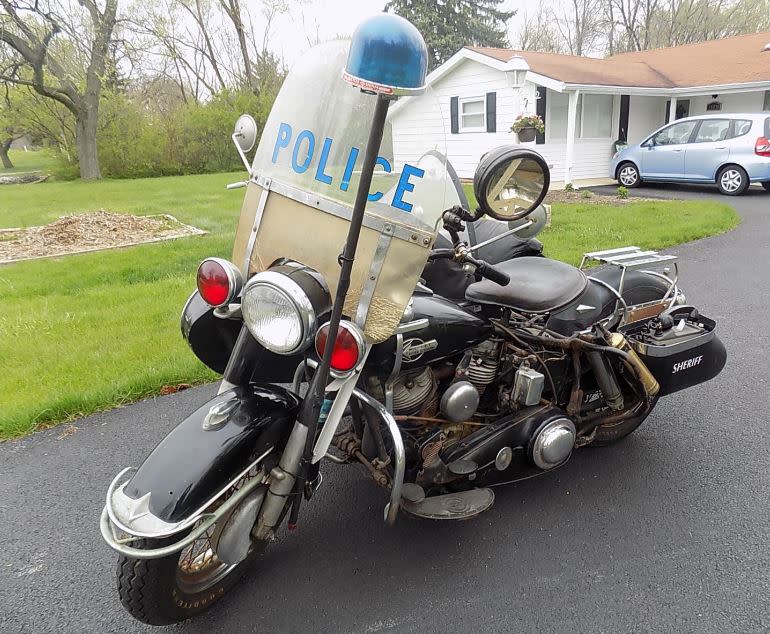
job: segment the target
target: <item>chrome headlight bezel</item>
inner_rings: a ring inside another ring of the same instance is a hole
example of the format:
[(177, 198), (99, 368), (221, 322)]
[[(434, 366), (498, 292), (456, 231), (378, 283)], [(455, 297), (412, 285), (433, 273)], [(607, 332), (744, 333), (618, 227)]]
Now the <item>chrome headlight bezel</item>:
[[(288, 356), (300, 353), (307, 349), (313, 342), (317, 328), (317, 318), (316, 311), (309, 297), (298, 283), (286, 275), (273, 271), (268, 270), (255, 274), (245, 285), (241, 296), (243, 321), (258, 343), (268, 350), (277, 354)], [(266, 287), (283, 296), (293, 307), (301, 327), (301, 334), (297, 343), (289, 349), (278, 347), (261, 335), (255, 325), (250, 323), (247, 318), (248, 310), (244, 310), (249, 292), (252, 292), (260, 287)]]

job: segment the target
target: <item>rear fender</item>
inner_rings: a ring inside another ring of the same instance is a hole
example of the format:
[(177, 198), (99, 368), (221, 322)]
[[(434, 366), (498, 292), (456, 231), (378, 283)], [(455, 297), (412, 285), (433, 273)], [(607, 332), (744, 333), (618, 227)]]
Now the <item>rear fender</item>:
[(133, 535), (156, 536), (171, 534), (185, 528), (228, 488), (231, 483), (258, 458), (267, 455), (283, 446), (296, 418), (300, 402), (296, 395), (278, 386), (262, 384), (252, 384), (234, 388), (217, 395), (184, 420), (159, 443), (124, 486), (113, 483), (112, 494), (107, 501), (107, 510), (114, 523)]

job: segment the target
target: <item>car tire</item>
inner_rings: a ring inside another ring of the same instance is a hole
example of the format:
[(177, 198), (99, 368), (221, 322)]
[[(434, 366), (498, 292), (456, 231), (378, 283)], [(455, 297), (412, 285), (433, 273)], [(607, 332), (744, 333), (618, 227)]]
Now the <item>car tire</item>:
[(734, 196), (742, 195), (748, 189), (750, 182), (746, 171), (741, 167), (737, 165), (729, 165), (724, 167), (719, 171), (716, 182), (720, 192), (725, 195)]
[(628, 162), (624, 162), (618, 168), (617, 173), (617, 180), (621, 186), (629, 188), (637, 188), (642, 182), (641, 177), (637, 167), (634, 163)]
[(765, 182), (761, 183), (763, 188), (766, 190), (764, 191), (770, 192), (770, 181)]

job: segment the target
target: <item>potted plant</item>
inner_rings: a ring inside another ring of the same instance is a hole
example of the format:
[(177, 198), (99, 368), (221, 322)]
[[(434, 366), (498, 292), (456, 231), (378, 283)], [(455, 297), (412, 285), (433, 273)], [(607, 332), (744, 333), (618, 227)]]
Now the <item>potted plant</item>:
[(517, 134), (520, 142), (529, 142), (534, 141), (537, 133), (542, 134), (545, 130), (544, 122), (540, 116), (536, 114), (520, 114), (515, 120), (511, 128), (511, 130)]

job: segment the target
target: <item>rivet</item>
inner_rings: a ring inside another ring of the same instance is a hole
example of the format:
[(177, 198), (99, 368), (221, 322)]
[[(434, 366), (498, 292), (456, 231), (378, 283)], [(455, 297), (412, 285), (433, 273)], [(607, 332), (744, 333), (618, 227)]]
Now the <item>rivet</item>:
[(368, 278), (372, 281), (375, 281), (376, 279), (377, 278), (373, 275), (372, 275)]
[(429, 245), (430, 241), (430, 239), (428, 238), (424, 238), (423, 240), (423, 244), (425, 245)]
[(417, 234), (412, 234), (410, 237), (411, 240), (416, 241), (418, 238)]

